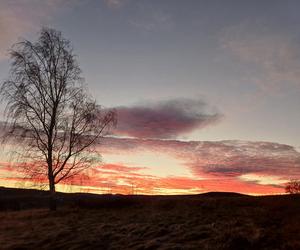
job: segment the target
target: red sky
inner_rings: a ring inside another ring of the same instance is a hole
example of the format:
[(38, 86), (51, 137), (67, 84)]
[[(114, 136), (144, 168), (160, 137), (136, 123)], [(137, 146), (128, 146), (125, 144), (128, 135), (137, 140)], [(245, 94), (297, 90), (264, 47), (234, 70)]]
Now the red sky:
[[(211, 142), (150, 139), (127, 139), (109, 137), (102, 140), (97, 149), (102, 153), (103, 163), (92, 168), (59, 187), (62, 191), (77, 191), (103, 193), (107, 192), (128, 194), (132, 193), (139, 194), (172, 194), (199, 193), (211, 191), (223, 191), (238, 192), (250, 194), (265, 194), (284, 193), (284, 183), (293, 178), (299, 178), (300, 154), (293, 147), (277, 143), (263, 142), (231, 141), (223, 141)], [(16, 168), (8, 163), (2, 163), (1, 171), (2, 175), (1, 182), (11, 185), (19, 185), (23, 183), (25, 187), (31, 184), (29, 179), (22, 179)]]

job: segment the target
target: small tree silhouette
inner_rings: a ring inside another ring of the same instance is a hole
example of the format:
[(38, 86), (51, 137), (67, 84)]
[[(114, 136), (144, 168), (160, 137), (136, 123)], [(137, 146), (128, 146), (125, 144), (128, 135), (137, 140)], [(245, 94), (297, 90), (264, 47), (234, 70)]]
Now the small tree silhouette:
[(300, 192), (300, 180), (291, 180), (291, 181), (287, 183), (285, 188), (286, 192), (286, 193), (293, 194), (299, 194)]

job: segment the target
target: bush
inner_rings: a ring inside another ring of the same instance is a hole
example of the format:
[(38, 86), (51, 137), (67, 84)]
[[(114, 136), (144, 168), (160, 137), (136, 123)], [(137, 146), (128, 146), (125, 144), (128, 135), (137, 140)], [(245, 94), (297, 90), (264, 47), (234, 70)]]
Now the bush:
[(287, 183), (285, 188), (286, 192), (286, 193), (295, 194), (299, 194), (300, 192), (300, 180), (291, 180), (291, 181)]

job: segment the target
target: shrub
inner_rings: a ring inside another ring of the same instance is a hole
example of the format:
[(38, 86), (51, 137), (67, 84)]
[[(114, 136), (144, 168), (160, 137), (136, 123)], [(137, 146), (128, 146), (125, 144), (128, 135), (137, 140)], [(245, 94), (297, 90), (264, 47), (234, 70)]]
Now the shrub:
[(299, 194), (300, 192), (300, 180), (291, 180), (291, 181), (287, 183), (285, 188), (286, 192), (286, 193), (293, 194)]

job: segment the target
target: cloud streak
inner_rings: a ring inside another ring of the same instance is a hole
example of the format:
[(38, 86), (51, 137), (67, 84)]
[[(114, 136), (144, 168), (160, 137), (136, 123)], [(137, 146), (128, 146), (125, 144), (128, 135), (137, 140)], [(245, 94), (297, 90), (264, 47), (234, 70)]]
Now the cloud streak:
[(115, 133), (119, 135), (128, 136), (139, 138), (158, 138), (162, 139), (171, 138), (175, 138), (180, 135), (188, 133), (196, 129), (200, 129), (204, 127), (212, 125), (220, 121), (222, 115), (215, 111), (211, 111), (207, 104), (201, 100), (183, 99), (175, 99), (154, 104), (134, 106), (130, 107), (117, 107), (118, 117), (118, 125)]

